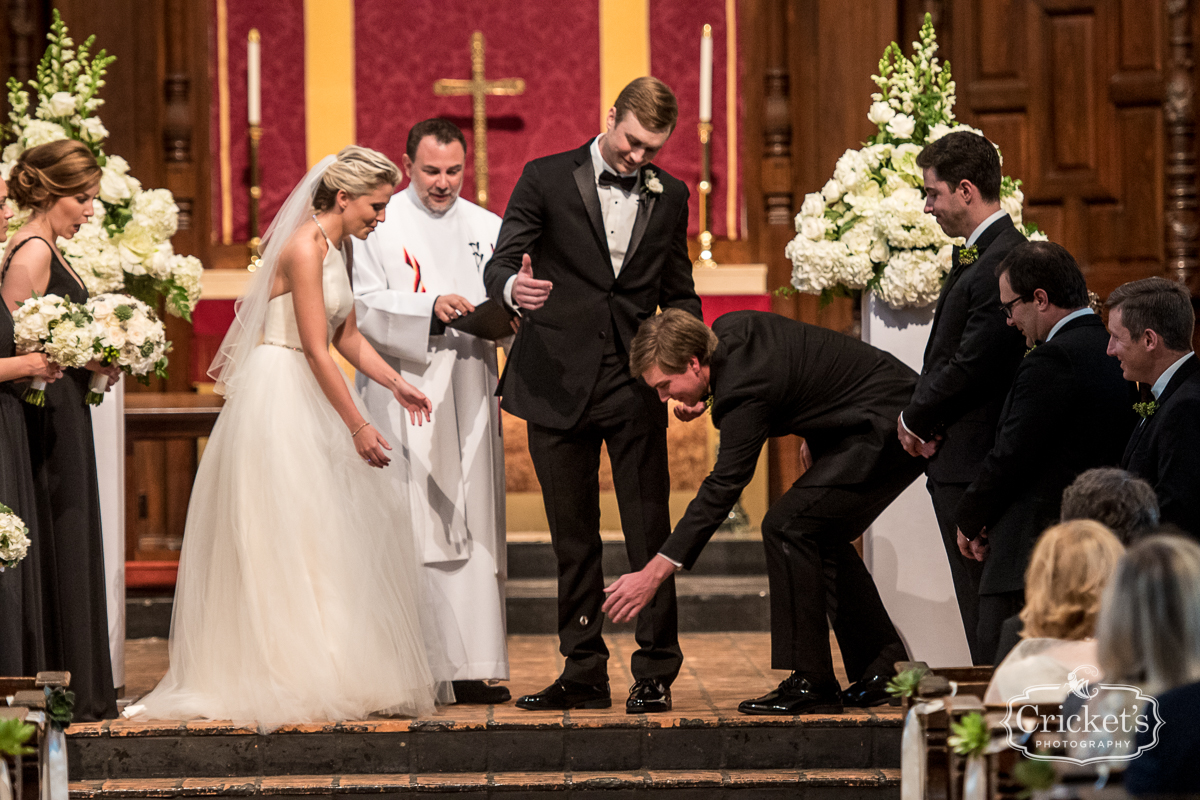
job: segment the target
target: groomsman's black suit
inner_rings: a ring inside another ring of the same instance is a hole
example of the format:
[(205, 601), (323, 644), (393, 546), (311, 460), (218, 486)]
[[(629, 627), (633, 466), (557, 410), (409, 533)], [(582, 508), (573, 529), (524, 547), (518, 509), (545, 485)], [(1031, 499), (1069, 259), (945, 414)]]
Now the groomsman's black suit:
[(917, 376), (898, 359), (854, 338), (765, 312), (741, 311), (720, 316), (711, 327), (720, 340), (709, 364), (712, 420), (721, 433), (717, 463), (660, 552), (689, 569), (753, 476), (762, 445), (768, 437), (796, 434), (806, 437), (814, 463), (769, 510), (762, 523), (770, 589), (773, 668), (795, 670), (818, 685), (834, 681), (826, 617), (830, 615), (850, 682), (858, 681), (867, 673), (885, 673), (906, 654), (869, 573), (851, 544), (922, 471), (922, 461), (905, 453), (895, 434), (895, 419), (911, 395)]
[(1119, 362), (1106, 354), (1109, 335), (1100, 317), (1093, 314), (1070, 320), (1047, 342), (1036, 347), (1021, 361), (1004, 405), (994, 445), (956, 509), (957, 526), (972, 540), (986, 528), (990, 550), (982, 570), (980, 615), (976, 635), (982, 658), (993, 661), (1003, 621), (1021, 609), (1025, 575), (1033, 545), (1045, 528), (1058, 521), (1063, 490), (1084, 470), (1117, 465), (1137, 418), (1132, 409), (1131, 385), (1123, 378)]
[[(483, 274), (489, 297), (501, 303), (505, 284), (520, 268), (523, 254), (530, 254), (535, 278), (554, 282), (552, 293), (541, 309), (525, 312), (497, 391), (505, 410), (527, 421), (531, 456), (541, 484), (559, 568), (559, 631), (562, 654), (568, 657), (562, 679), (594, 685), (606, 681), (608, 651), (601, 635), (604, 580), (599, 533), (598, 467), (601, 442), (607, 444), (630, 566), (639, 570), (655, 555), (669, 533), (669, 479), (666, 444), (666, 406), (647, 385), (630, 377), (627, 349), (641, 322), (660, 308), (678, 308), (702, 317), (687, 251), (688, 190), (682, 182), (650, 164), (663, 188), (661, 194), (643, 190), (623, 264), (616, 278), (607, 243), (589, 143), (578, 149), (528, 162), (508, 204), (495, 251)], [(671, 683), (681, 666), (674, 581), (669, 578), (637, 622), (638, 651), (631, 660), (634, 679)]]
[(916, 391), (903, 413), (907, 428), (926, 442), (940, 434), (944, 438), (936, 455), (926, 463), (927, 484), (938, 520), (973, 661), (982, 664), (973, 637), (978, 623), (978, 593), (982, 565), (961, 555), (957, 544), (955, 510), (970, 483), (978, 476), (982, 462), (991, 449), (1003, 404), (1025, 345), (1017, 329), (1009, 327), (1000, 308), (999, 284), (994, 269), (1014, 247), (1026, 240), (1007, 215), (988, 225), (976, 242), (977, 258), (972, 264), (959, 264), (959, 248), (954, 249), (953, 266), (940, 293)]
[(1120, 463), (1123, 468), (1144, 479), (1153, 486), (1159, 501), (1161, 522), (1175, 524), (1193, 537), (1200, 538), (1200, 361), (1194, 353), (1176, 371), (1158, 399), (1158, 407), (1153, 415), (1136, 426)]

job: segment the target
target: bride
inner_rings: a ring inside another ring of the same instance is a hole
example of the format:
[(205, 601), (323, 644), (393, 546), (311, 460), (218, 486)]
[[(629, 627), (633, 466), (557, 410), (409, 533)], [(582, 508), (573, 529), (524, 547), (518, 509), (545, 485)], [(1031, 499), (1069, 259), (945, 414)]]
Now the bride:
[(126, 714), (155, 719), (215, 718), (259, 721), (262, 725), (364, 718), (372, 712), (417, 716), (433, 712), (437, 689), (426, 657), (416, 560), (403, 501), (381, 469), (407, 466), (377, 431), (329, 351), (330, 343), (358, 370), (390, 389), (417, 424), (430, 419), (431, 402), (386, 364), (357, 329), (349, 273), (350, 237), (366, 238), (382, 220), (400, 173), (384, 155), (362, 147), (350, 147), (316, 165), (288, 198), (263, 239), (263, 262), (238, 304), (236, 318), (210, 371), (226, 400), (199, 466), (189, 507), (172, 618), (169, 671), (157, 687)]

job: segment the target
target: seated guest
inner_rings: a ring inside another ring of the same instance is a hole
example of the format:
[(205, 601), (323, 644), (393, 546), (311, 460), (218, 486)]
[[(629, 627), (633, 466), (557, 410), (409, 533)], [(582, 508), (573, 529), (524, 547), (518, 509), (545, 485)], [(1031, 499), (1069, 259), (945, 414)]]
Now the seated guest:
[(1113, 467), (1103, 467), (1086, 471), (1064, 490), (1060, 519), (1064, 522), (1077, 519), (1090, 519), (1105, 525), (1126, 545), (1159, 526), (1159, 505), (1153, 488), (1145, 481), (1124, 470)]
[(1080, 666), (1096, 664), (1095, 625), (1103, 590), (1114, 571), (1124, 550), (1116, 536), (1102, 524), (1091, 520), (1075, 520), (1053, 526), (1045, 531), (1034, 546), (1025, 580), (1026, 604), (1019, 617), (1024, 626), (1022, 640), (998, 666), (985, 694), (987, 704), (1003, 704), (1034, 686), (1057, 686), (1029, 695), (1032, 702), (1061, 703), (1069, 692), (1072, 675)]
[[(665, 544), (644, 569), (621, 577), (610, 588), (604, 610), (616, 623), (631, 619), (651, 601), (658, 586), (680, 567), (690, 567), (752, 478), (762, 447), (769, 436), (803, 435), (811, 456), (805, 472), (767, 512), (762, 527), (770, 588), (772, 667), (793, 673), (769, 694), (742, 702), (738, 710), (747, 714), (794, 714), (841, 710), (844, 705), (869, 706), (887, 701), (885, 686), (906, 652), (864, 564), (851, 544), (923, 470), (922, 461), (907, 454), (894, 434), (894, 421), (911, 395), (917, 376), (896, 358), (854, 338), (765, 312), (739, 311), (718, 318), (711, 329), (684, 311), (669, 309), (642, 324), (630, 347), (630, 370), (666, 398), (685, 404), (675, 414), (688, 419), (701, 415), (710, 402), (713, 423), (721, 432), (717, 463)], [(827, 598), (833, 602), (833, 627), (851, 686), (843, 693), (834, 675), (827, 619)]]
[(1090, 307), (1085, 278), (1068, 250), (1054, 243), (1030, 241), (1016, 246), (996, 268), (1002, 307), (1009, 324), (1020, 330), (1030, 348), (1017, 370), (1002, 411), (994, 445), (956, 508), (960, 550), (984, 564), (980, 580), (977, 655), (994, 664), (1003, 622), (1023, 606), (1023, 579), (1038, 532), (1059, 519), (1063, 490), (1081, 473), (1095, 467), (1116, 465), (1137, 419), (1130, 408), (1131, 391), (1117, 362), (1105, 353), (1109, 337), (1101, 320)]
[[(1158, 713), (1164, 724), (1157, 732), (1157, 744), (1143, 751), (1141, 755), (1130, 763), (1125, 772), (1124, 788), (1130, 795), (1157, 797), (1175, 795), (1200, 796), (1200, 771), (1196, 765), (1196, 756), (1200, 751), (1200, 725), (1195, 724), (1200, 716), (1200, 684), (1195, 682), (1167, 691), (1158, 697)], [(1146, 747), (1154, 743), (1154, 732), (1138, 733), (1136, 747)]]
[(1137, 406), (1143, 419), (1133, 431), (1120, 466), (1150, 483), (1158, 496), (1162, 522), (1177, 525), (1192, 537), (1200, 537), (1200, 362), (1191, 350), (1194, 314), (1187, 287), (1158, 277), (1129, 282), (1119, 287), (1108, 297), (1110, 342), (1107, 351), (1119, 359), (1126, 378), (1149, 388), (1150, 396)]
[[(1171, 690), (1200, 680), (1200, 546), (1186, 536), (1155, 534), (1133, 544), (1121, 560), (1104, 593), (1097, 625), (1098, 663), (1103, 676), (1102, 683), (1134, 686), (1146, 695), (1158, 697)], [(1135, 794), (1151, 793), (1172, 780), (1196, 780), (1185, 776), (1181, 779), (1179, 771), (1195, 772), (1195, 764), (1162, 760), (1172, 749), (1150, 748), (1128, 765), (1128, 788)], [(1117, 715), (1147, 713), (1140, 703), (1132, 702), (1128, 691), (1102, 689), (1083, 692), (1091, 697), (1082, 705), (1073, 694), (1063, 706), (1064, 717)], [(1103, 732), (1092, 732), (1088, 755), (1124, 756), (1136, 746), (1133, 736), (1122, 737)], [(1187, 725), (1174, 726), (1179, 734), (1194, 726), (1189, 712)], [(1164, 739), (1174, 732), (1168, 724), (1157, 731)], [(1175, 712), (1188, 711), (1177, 706)]]
[[(1094, 520), (1105, 526), (1126, 546), (1134, 539), (1152, 530), (1158, 525), (1158, 503), (1152, 488), (1144, 481), (1121, 469), (1110, 467), (1090, 469), (1083, 473), (1064, 491), (1060, 518), (1063, 523), (1072, 520)], [(1021, 614), (1015, 614), (1003, 622), (996, 657), (997, 664), (1002, 662), (1021, 639), (1023, 624)]]

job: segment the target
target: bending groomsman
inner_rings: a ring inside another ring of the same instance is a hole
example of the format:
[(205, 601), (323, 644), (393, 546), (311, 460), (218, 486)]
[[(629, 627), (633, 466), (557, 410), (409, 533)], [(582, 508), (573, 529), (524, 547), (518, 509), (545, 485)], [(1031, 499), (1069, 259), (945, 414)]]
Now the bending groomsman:
[(443, 326), (486, 299), (482, 276), (484, 264), (491, 255), (500, 226), (499, 217), (460, 197), (465, 157), (465, 138), (458, 128), (444, 119), (430, 119), (412, 127), (402, 162), (411, 183), (392, 197), (374, 236), (354, 243), (354, 285), (360, 330), (391, 365), (432, 400), (439, 425), (413, 426), (389, 390), (358, 375), (355, 383), (384, 436), (407, 451), (411, 475), (397, 474), (396, 490), (408, 495), (418, 557), (422, 565), (433, 623), (426, 632), (434, 678), (452, 682), (459, 703), (498, 703), (511, 699), (508, 689), (484, 681), (509, 678), (505, 628), (505, 512), (503, 448), (499, 415), (493, 396), (497, 380), (496, 343)]
[[(628, 558), (636, 570), (649, 562), (670, 533), (665, 404), (629, 374), (629, 347), (639, 323), (662, 306), (701, 316), (687, 251), (687, 186), (650, 162), (670, 137), (678, 116), (676, 99), (666, 84), (645, 76), (624, 87), (608, 114), (606, 131), (578, 149), (528, 162), (509, 201), (495, 254), (484, 272), (489, 295), (521, 312), (523, 319), (501, 380), (502, 408), (527, 421), (530, 454), (542, 489), (558, 566), (558, 620), (560, 648), (567, 661), (560, 679), (544, 690), (516, 701), (524, 709), (602, 708), (611, 705), (600, 609), (603, 601), (598, 474), (601, 444), (607, 444)], [(667, 580), (638, 624), (631, 672), (635, 680), (625, 707), (629, 714), (670, 710), (670, 686), (683, 662), (677, 635), (677, 610), (673, 580)]]
[(956, 509), (992, 447), (999, 418), (1014, 372), (1024, 349), (1018, 332), (1008, 327), (1001, 311), (995, 268), (1014, 247), (1027, 240), (1000, 206), (1001, 167), (995, 147), (981, 135), (965, 131), (950, 133), (925, 147), (916, 161), (923, 170), (927, 213), (932, 213), (947, 236), (967, 238), (965, 246), (953, 250), (953, 265), (939, 296), (923, 366), (914, 395), (897, 420), (897, 433), (908, 453), (927, 457), (927, 485), (938, 521), (973, 662), (987, 663), (975, 640), (981, 563), (962, 556), (957, 541)]
[(1088, 306), (1087, 282), (1067, 249), (1049, 242), (1024, 242), (1012, 250), (997, 268), (1001, 306), (1009, 323), (1023, 334), (1030, 350), (1019, 365), (1004, 406), (994, 444), (957, 507), (958, 545), (963, 555), (983, 562), (976, 638), (981, 659), (994, 664), (1001, 628), (1006, 619), (1020, 611), (1024, 603), (1024, 579), (1032, 548), (1043, 529), (1059, 520), (1063, 491), (1082, 471), (1118, 464), (1136, 418), (1131, 409), (1131, 389), (1116, 360), (1106, 354), (1108, 334), (1100, 317)]
[[(852, 543), (922, 471), (922, 461), (905, 453), (893, 434), (893, 421), (910, 396), (917, 376), (896, 358), (854, 338), (765, 312), (743, 311), (722, 315), (710, 328), (684, 312), (669, 310), (643, 323), (633, 343), (631, 367), (665, 401), (668, 397), (684, 404), (680, 417), (700, 416), (710, 401), (713, 424), (721, 431), (717, 463), (655, 559), (639, 571), (620, 577), (610, 588), (605, 610), (617, 623), (633, 618), (680, 565), (689, 569), (751, 479), (767, 437), (793, 434), (805, 437), (807, 470), (769, 510), (762, 523), (771, 601), (772, 668), (791, 670), (792, 674), (767, 695), (740, 703), (740, 713), (774, 715), (840, 711), (843, 705), (872, 706), (889, 699), (884, 687), (907, 652), (890, 620), (871, 577)], [(854, 683), (842, 693), (833, 671), (827, 617), (831, 619), (847, 675)]]
[(1127, 283), (1114, 290), (1108, 298), (1110, 339), (1108, 352), (1118, 358), (1127, 379), (1149, 387), (1149, 395), (1137, 406), (1142, 419), (1132, 433), (1120, 466), (1152, 484), (1159, 500), (1161, 522), (1175, 524), (1192, 536), (1200, 539), (1200, 363), (1191, 348), (1194, 314), (1189, 293), (1183, 285), (1157, 277)]

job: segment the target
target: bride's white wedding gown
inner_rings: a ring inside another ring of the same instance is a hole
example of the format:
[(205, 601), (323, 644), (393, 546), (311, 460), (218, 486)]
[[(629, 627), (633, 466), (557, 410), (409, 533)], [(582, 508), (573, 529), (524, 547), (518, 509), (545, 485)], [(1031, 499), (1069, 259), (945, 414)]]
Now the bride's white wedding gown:
[[(422, 635), (418, 574), (405, 503), (384, 471), (368, 466), (356, 452), (351, 435), (320, 388), (301, 351), (292, 297), (289, 293), (269, 300), (264, 342), (252, 351), (237, 390), (223, 408), (201, 460), (190, 501), (173, 610), (169, 670), (157, 688), (130, 710), (136, 716), (154, 719), (212, 718), (257, 721), (265, 725), (314, 721), (362, 719), (372, 712), (423, 716), (434, 711), (435, 688)], [(343, 255), (331, 244), (322, 265), (328, 341), (351, 312), (354, 300)], [(390, 469), (404, 469), (404, 459), (394, 450)], [(358, 395), (347, 381), (350, 396), (367, 417)]]

